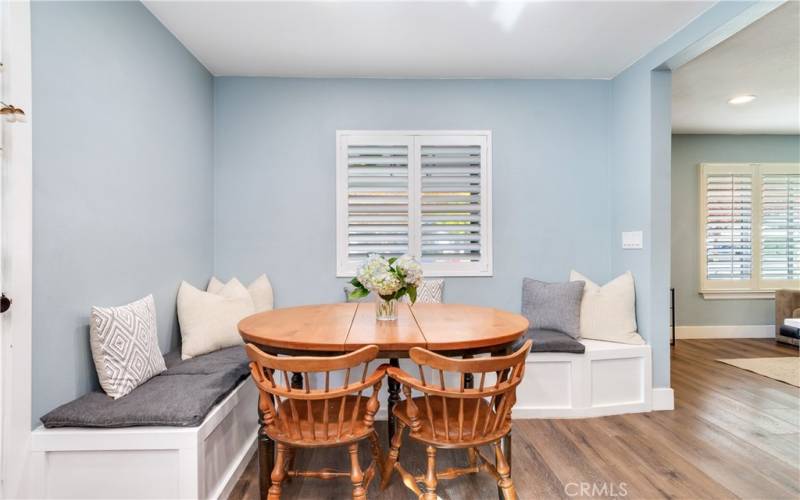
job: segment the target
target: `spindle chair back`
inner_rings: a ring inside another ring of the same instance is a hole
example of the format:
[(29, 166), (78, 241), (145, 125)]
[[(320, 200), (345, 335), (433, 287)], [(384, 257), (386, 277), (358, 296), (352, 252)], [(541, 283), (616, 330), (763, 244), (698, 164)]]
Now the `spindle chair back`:
[[(285, 477), (312, 477), (328, 479), (349, 475), (353, 483), (353, 498), (363, 498), (376, 469), (381, 470), (382, 458), (373, 420), (379, 408), (378, 395), (387, 366), (382, 366), (370, 373), (369, 367), (376, 357), (380, 348), (372, 345), (344, 355), (329, 357), (295, 356), (276, 356), (265, 353), (251, 343), (244, 346), (250, 359), (251, 374), (260, 394), (259, 405), (266, 434), (278, 444), (268, 500), (280, 499), (281, 483)], [(343, 472), (327, 469), (320, 471), (293, 471), (294, 448), (308, 448), (347, 445), (350, 453), (351, 472)], [(358, 460), (358, 441), (370, 439), (373, 460), (366, 472), (362, 472)], [(292, 373), (302, 375), (303, 387), (292, 387)]]
[[(386, 373), (402, 385), (404, 400), (395, 407), (394, 413), (398, 421), (388, 459), (384, 464), (383, 487), (387, 485), (393, 469), (398, 470), (406, 485), (422, 498), (434, 498), (437, 480), (485, 470), (495, 476), (505, 498), (513, 498), (515, 494), (510, 477), (510, 468), (497, 443), (511, 431), (511, 413), (516, 400), (516, 389), (523, 379), (526, 358), (531, 346), (529, 339), (520, 349), (510, 355), (468, 359), (454, 359), (419, 348), (410, 349), (410, 357), (417, 364), (418, 378), (397, 367), (389, 367)], [(407, 426), (409, 430), (409, 437), (427, 444), (428, 462), (428, 474), (417, 477), (411, 476), (398, 461), (403, 431)], [(469, 467), (448, 470), (437, 474), (435, 470), (435, 454), (437, 448), (464, 448), (468, 449)], [(478, 447), (488, 444), (495, 448), (496, 464), (489, 460)], [(425, 493), (416, 485), (423, 480), (426, 488)]]

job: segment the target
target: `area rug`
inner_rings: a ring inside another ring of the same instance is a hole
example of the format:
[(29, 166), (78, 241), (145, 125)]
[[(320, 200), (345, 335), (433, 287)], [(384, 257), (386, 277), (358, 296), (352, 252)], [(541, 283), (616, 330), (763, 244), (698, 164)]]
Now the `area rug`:
[(780, 381), (796, 386), (800, 387), (800, 357), (793, 357), (746, 358), (732, 359), (718, 359), (718, 361)]

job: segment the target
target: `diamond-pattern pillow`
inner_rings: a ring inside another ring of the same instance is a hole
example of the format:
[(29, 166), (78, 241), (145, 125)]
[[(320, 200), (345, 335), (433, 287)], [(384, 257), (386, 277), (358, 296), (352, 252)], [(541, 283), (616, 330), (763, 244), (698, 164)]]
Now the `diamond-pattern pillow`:
[[(415, 303), (430, 304), (438, 304), (443, 302), (444, 279), (424, 279), (417, 290), (417, 297)], [(410, 304), (410, 300), (406, 294), (403, 298), (403, 302)]]
[(166, 369), (164, 359), (159, 349), (158, 344), (155, 306), (153, 296), (150, 295), (140, 300), (120, 307), (92, 307), (90, 323), (90, 341), (93, 358), (101, 387), (111, 397), (115, 399), (121, 398), (143, 383)]

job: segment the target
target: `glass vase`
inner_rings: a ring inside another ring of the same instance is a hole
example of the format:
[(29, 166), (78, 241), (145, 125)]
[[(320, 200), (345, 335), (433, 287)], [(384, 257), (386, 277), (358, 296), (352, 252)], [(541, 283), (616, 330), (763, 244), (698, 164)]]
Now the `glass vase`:
[(389, 321), (397, 319), (397, 300), (393, 299), (385, 300), (378, 296), (376, 306), (376, 319), (379, 321)]

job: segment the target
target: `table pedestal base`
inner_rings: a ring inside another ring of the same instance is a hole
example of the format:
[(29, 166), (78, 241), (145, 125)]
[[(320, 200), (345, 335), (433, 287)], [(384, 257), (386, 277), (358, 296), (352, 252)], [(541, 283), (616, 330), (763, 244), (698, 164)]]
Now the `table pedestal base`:
[[(387, 430), (388, 436), (390, 443), (395, 431), (396, 419), (393, 412), (394, 407), (400, 401), (400, 384), (389, 376), (388, 381), (388, 390), (389, 394), (387, 404)], [(395, 367), (399, 367), (399, 362), (397, 358), (390, 358), (389, 361), (390, 366)]]

